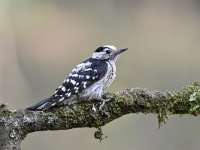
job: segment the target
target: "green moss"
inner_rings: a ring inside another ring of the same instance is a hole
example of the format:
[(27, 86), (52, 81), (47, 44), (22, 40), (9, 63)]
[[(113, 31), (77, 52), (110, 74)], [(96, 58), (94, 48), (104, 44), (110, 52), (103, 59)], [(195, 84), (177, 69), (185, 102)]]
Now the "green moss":
[(3, 109), (5, 110), (0, 111), (0, 117), (9, 117), (14, 114), (13, 113), (13, 112), (7, 109)]
[(168, 118), (168, 115), (174, 114), (189, 114), (196, 115), (200, 113), (200, 86), (199, 82), (195, 82), (192, 86), (186, 86), (183, 90), (182, 92), (177, 92), (169, 93), (169, 97), (168, 95), (161, 104), (160, 106), (158, 103), (158, 105), (160, 109), (158, 112), (158, 122), (159, 126), (165, 123)]
[[(195, 82), (192, 86), (187, 86), (180, 92), (158, 92), (160, 91), (151, 92), (146, 89), (142, 89), (138, 88), (134, 89), (128, 89), (116, 94), (112, 94), (110, 93), (105, 96), (112, 99), (108, 102), (107, 102), (101, 113), (97, 112), (96, 113), (92, 111), (93, 104), (97, 109), (99, 105), (95, 102), (80, 103), (64, 108), (57, 113), (58, 117), (65, 118), (65, 123), (67, 127), (71, 127), (78, 122), (82, 123), (82, 126), (85, 123), (85, 126), (98, 128), (104, 125), (114, 119), (126, 114), (131, 113), (137, 113), (141, 112), (146, 114), (153, 113), (157, 114), (159, 127), (164, 124), (165, 124), (171, 114), (190, 114), (194, 115), (200, 113), (200, 86), (199, 82)], [(84, 123), (85, 119), (88, 121)]]

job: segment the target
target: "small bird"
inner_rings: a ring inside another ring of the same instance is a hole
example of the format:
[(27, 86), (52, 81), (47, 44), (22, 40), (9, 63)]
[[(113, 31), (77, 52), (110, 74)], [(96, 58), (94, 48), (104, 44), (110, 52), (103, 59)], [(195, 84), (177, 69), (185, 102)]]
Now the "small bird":
[(105, 103), (105, 99), (101, 98), (116, 77), (116, 61), (119, 55), (120, 54), (128, 49), (129, 48), (118, 49), (114, 46), (110, 45), (104, 45), (100, 47), (99, 47), (95, 50), (90, 58), (77, 65), (72, 71), (67, 78), (63, 81), (62, 85), (58, 87), (55, 91), (53, 95), (39, 102), (33, 106), (26, 109), (28, 110), (39, 111), (46, 111), (56, 106), (69, 105), (79, 101), (86, 101), (97, 100), (101, 102), (99, 109), (103, 107)]

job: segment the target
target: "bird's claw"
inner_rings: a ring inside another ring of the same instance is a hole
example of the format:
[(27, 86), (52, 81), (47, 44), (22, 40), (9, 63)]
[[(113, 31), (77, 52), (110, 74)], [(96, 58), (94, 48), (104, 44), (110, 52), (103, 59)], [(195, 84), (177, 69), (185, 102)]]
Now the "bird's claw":
[(98, 111), (97, 110), (94, 104), (93, 103), (92, 110), (94, 113)]
[(101, 103), (99, 107), (99, 111), (101, 111), (105, 104), (106, 100), (102, 99), (101, 98)]

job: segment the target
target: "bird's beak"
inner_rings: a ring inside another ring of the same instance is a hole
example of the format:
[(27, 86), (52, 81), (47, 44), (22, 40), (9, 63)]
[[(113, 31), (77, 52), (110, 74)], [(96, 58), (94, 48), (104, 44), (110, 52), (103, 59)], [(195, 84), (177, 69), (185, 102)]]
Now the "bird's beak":
[(128, 50), (128, 48), (124, 48), (122, 49), (118, 49), (114, 54), (114, 56), (116, 56), (127, 50)]

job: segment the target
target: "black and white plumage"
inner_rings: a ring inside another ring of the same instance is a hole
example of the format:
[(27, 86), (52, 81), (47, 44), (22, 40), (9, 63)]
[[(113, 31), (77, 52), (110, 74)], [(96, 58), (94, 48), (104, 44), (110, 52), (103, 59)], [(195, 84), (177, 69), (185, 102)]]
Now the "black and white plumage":
[(110, 45), (105, 45), (98, 48), (93, 52), (92, 57), (84, 61), (80, 64), (75, 67), (69, 75), (63, 82), (62, 85), (57, 88), (52, 96), (43, 100), (39, 102), (35, 105), (26, 109), (31, 110), (47, 110), (55, 106), (68, 105), (78, 101), (81, 100), (89, 101), (93, 99), (98, 100), (102, 102), (100, 109), (104, 104), (105, 102), (103, 98), (102, 100), (102, 96), (110, 85), (116, 76), (116, 67), (115, 63), (120, 53), (124, 52), (128, 48), (122, 49), (118, 49), (114, 46)]

